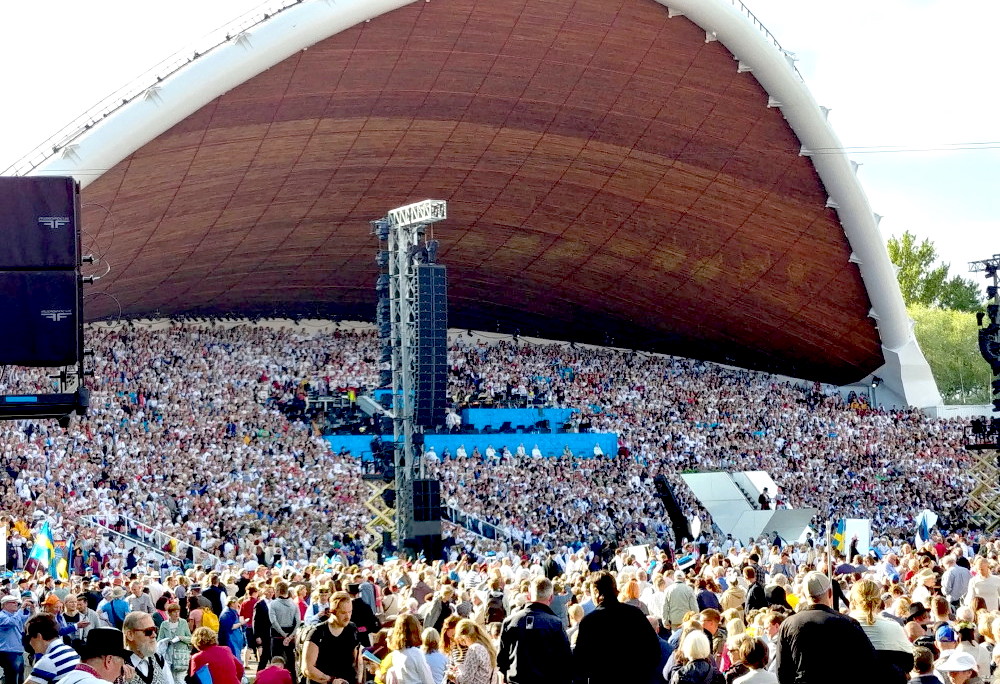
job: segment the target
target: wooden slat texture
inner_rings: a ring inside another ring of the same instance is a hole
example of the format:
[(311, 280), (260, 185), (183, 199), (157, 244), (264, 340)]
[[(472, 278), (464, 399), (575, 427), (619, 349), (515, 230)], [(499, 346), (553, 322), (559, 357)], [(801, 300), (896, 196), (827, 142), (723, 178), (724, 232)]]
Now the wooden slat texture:
[[(453, 0), (410, 5), (322, 41), (220, 97), (133, 154), (84, 191), (86, 238), (114, 267), (98, 288), (118, 297), (126, 314), (201, 312), (296, 312), (373, 318), (374, 247), (367, 222), (396, 206), (431, 197), (449, 201), (449, 220), (435, 227), (451, 285), (450, 322), (457, 327), (474, 327), (667, 351), (836, 382), (854, 381), (883, 363), (867, 294), (825, 190), (778, 109), (767, 109), (767, 94), (718, 42), (705, 43), (703, 30), (651, 0)], [(86, 306), (90, 319), (117, 313), (117, 305), (108, 297), (91, 297)]]

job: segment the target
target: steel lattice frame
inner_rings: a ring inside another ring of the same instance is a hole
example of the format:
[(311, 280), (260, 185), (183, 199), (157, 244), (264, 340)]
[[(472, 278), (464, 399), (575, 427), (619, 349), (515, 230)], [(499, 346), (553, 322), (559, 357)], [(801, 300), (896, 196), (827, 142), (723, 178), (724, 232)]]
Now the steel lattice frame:
[(997, 460), (1000, 455), (1000, 444), (980, 444), (967, 446), (973, 458), (972, 474), (975, 479), (976, 484), (969, 496), (969, 507), (972, 514), (977, 517), (984, 528), (991, 533), (1000, 528), (1000, 467)]
[(425, 475), (422, 444), (414, 444), (414, 435), (420, 430), (414, 423), (417, 363), (417, 344), (418, 284), (413, 251), (422, 247), (427, 226), (446, 217), (446, 202), (439, 200), (426, 201), (392, 210), (383, 220), (388, 223), (389, 285), (392, 356), (391, 364), (392, 378), (395, 484), (396, 495), (395, 518), (396, 544), (401, 545), (404, 540), (412, 536), (414, 519), (413, 502), (413, 481)]
[(372, 519), (365, 524), (365, 529), (375, 535), (388, 530), (395, 530), (395, 513), (394, 509), (386, 505), (383, 495), (386, 491), (394, 488), (394, 483), (389, 481), (364, 480), (369, 489), (370, 495), (365, 501), (365, 505), (373, 515)]

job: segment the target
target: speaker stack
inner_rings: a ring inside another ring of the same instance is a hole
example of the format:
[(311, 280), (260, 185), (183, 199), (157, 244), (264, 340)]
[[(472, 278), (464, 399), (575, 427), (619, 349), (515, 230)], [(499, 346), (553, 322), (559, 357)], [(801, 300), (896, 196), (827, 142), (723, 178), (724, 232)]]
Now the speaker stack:
[(79, 187), (71, 177), (5, 177), (0, 179), (0, 319), (5, 334), (0, 336), (0, 365), (15, 365), (35, 367), (54, 367), (74, 365), (80, 361), (83, 349), (82, 330), (81, 251), (79, 235)]
[(417, 276), (417, 306), (416, 321), (417, 362), (415, 382), (414, 423), (423, 426), (434, 426), (443, 425), (447, 403), (447, 281), (445, 266), (440, 264), (419, 264), (415, 266)]

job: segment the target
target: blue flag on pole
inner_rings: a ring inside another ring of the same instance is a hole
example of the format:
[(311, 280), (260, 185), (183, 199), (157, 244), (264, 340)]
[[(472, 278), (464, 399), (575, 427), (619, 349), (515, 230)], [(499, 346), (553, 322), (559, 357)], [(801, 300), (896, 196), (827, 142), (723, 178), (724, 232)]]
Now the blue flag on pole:
[(49, 569), (53, 562), (55, 554), (54, 544), (48, 521), (45, 521), (37, 533), (27, 562), (35, 568), (42, 567), (40, 568)]
[(832, 534), (832, 547), (840, 553), (845, 553), (847, 549), (845, 537), (846, 529), (846, 522), (844, 519), (840, 519), (834, 527)]

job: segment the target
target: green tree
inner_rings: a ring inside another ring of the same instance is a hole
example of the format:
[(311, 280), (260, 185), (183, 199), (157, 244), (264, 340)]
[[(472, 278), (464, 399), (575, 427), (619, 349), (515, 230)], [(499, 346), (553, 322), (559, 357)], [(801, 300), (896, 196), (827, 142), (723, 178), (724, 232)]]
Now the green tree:
[(973, 281), (956, 275), (944, 283), (938, 298), (938, 302), (941, 308), (966, 312), (974, 312), (983, 308), (982, 293), (978, 285)]
[(949, 404), (988, 404), (991, 399), (990, 383), (992, 379), (992, 372), (980, 355), (978, 347), (978, 328), (975, 316), (968, 312), (916, 305), (908, 307), (908, 313), (915, 322), (915, 335), (934, 376), (944, 401)]
[(900, 238), (890, 237), (887, 244), (890, 259), (898, 268), (897, 276), (904, 301), (907, 306), (934, 307), (964, 311), (974, 311), (981, 307), (981, 294), (978, 285), (973, 281), (956, 275), (949, 279), (949, 264), (937, 263), (938, 255), (932, 242), (926, 239), (918, 244), (915, 235), (906, 230)]

